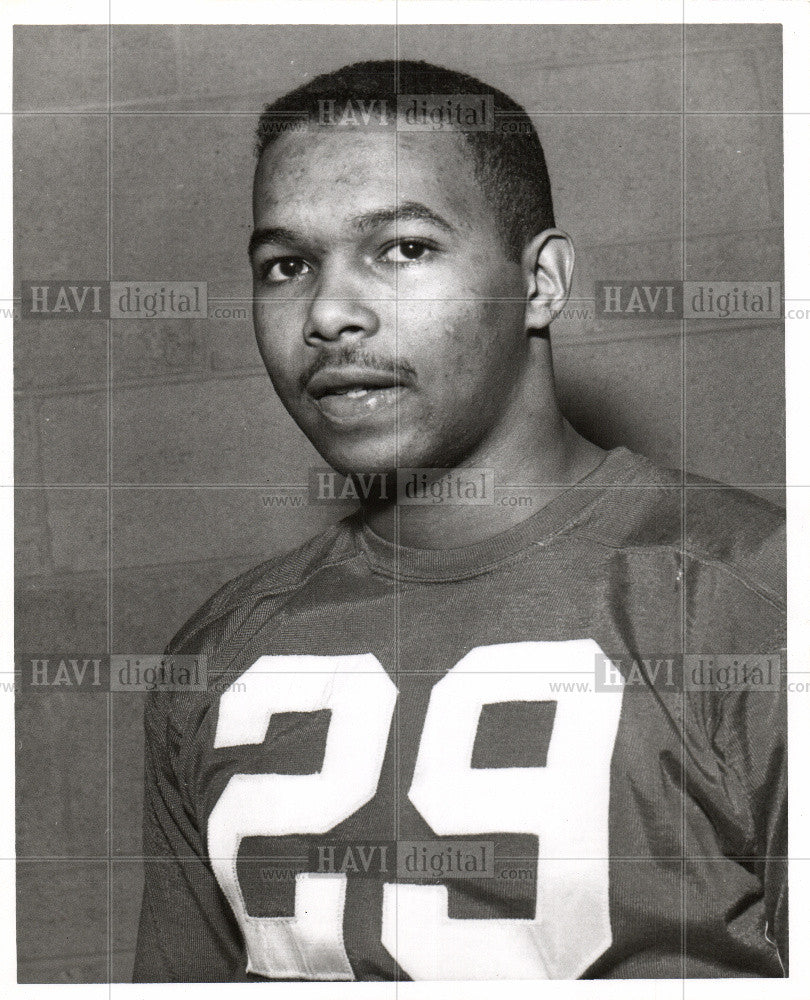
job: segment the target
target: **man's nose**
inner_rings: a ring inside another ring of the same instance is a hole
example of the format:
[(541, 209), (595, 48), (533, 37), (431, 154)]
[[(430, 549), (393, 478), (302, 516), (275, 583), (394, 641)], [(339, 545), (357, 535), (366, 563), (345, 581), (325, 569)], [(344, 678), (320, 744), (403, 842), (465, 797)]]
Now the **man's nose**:
[(304, 339), (311, 346), (324, 341), (334, 341), (345, 335), (360, 337), (372, 336), (379, 330), (380, 322), (376, 302), (370, 298), (363, 299), (359, 276), (351, 275), (346, 265), (334, 264), (326, 267), (321, 271), (314, 297), (310, 305), (304, 327)]

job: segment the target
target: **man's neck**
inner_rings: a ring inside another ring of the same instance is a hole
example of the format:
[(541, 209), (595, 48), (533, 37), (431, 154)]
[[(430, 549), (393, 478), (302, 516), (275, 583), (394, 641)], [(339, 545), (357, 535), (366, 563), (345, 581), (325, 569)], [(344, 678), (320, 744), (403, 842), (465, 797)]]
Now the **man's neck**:
[[(432, 502), (429, 489), (425, 500), (418, 502), (366, 506), (363, 512), (365, 523), (379, 536), (403, 546), (433, 549), (453, 548), (477, 543), (511, 528), (534, 514), (571, 486), (581, 481), (600, 464), (605, 454), (604, 450), (580, 436), (567, 422), (563, 420), (551, 447), (537, 448), (519, 460), (493, 463), (495, 494), (485, 503), (480, 503), (480, 475), (467, 474), (462, 466), (448, 475), (446, 490), (436, 489), (441, 497), (440, 502)], [(469, 464), (479, 470), (487, 467), (485, 462)], [(478, 503), (464, 501), (468, 490)]]

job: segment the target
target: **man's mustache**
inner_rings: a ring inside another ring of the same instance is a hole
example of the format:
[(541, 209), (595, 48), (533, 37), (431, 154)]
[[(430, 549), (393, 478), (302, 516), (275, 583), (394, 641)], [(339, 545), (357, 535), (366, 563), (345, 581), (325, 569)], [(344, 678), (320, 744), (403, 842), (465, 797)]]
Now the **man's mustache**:
[(394, 376), (397, 380), (405, 383), (413, 381), (416, 376), (416, 370), (407, 362), (400, 358), (385, 357), (365, 349), (345, 345), (332, 350), (323, 350), (316, 356), (299, 378), (299, 388), (303, 391), (313, 376), (324, 368), (339, 369), (344, 367), (363, 368)]

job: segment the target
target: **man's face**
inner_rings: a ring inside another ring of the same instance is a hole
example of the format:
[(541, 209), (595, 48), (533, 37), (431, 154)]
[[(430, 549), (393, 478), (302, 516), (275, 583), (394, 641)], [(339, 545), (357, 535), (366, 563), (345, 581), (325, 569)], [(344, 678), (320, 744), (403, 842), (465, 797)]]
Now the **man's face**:
[(455, 466), (471, 455), (486, 453), (486, 443), (508, 422), (529, 349), (523, 327), (525, 289), (519, 263), (509, 259), (499, 237), (496, 218), (474, 176), (472, 162), (458, 133), (402, 133), (326, 128), (316, 133), (285, 134), (263, 154), (257, 169), (254, 192), (254, 234), (251, 259), (254, 278), (254, 320), (259, 347), (274, 386), (287, 409), (327, 462), (342, 472)]

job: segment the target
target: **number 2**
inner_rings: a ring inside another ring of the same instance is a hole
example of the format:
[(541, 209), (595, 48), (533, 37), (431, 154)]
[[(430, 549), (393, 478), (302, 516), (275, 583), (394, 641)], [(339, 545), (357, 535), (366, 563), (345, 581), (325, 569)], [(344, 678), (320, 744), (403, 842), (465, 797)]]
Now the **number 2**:
[[(382, 943), (411, 979), (563, 979), (579, 977), (611, 944), (608, 878), (608, 824), (610, 767), (623, 699), (616, 693), (594, 698), (594, 691), (554, 690), (554, 680), (589, 675), (601, 650), (592, 640), (527, 642), (477, 647), (460, 660), (432, 689), (408, 797), (438, 836), (507, 832), (535, 834), (539, 843), (534, 919), (450, 919), (445, 886), (390, 883), (383, 888)], [(228, 689), (221, 698), (215, 748), (263, 742), (273, 712), (332, 710), (322, 771), (311, 775), (233, 775), (208, 819), (208, 844), (213, 868), (245, 935), (249, 971), (270, 978), (353, 980), (343, 938), (346, 874), (299, 874), (296, 878), (295, 917), (251, 917), (247, 912), (236, 874), (236, 857), (242, 837), (325, 833), (370, 801), (377, 789), (398, 690), (374, 655), (350, 656), (263, 656), (241, 677), (250, 692)], [(471, 768), (472, 750), (483, 704), (520, 700), (557, 702), (546, 767)]]

